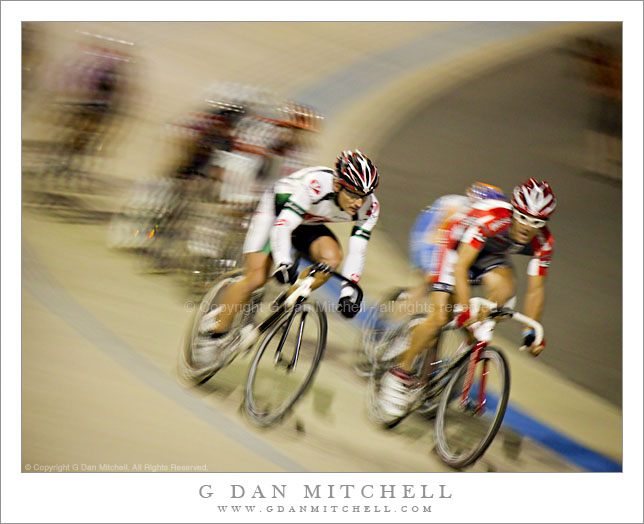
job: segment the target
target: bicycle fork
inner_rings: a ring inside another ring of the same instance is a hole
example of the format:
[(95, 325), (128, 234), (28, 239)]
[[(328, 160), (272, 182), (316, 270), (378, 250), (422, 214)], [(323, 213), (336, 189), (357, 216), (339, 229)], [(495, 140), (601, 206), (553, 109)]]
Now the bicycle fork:
[[(301, 310), (299, 306), (305, 299), (301, 296), (297, 301), (291, 312), (275, 352), (274, 360), (275, 366), (282, 362), (282, 351), (295, 316)], [(295, 369), (301, 348), (303, 331), (307, 311), (303, 311), (298, 330), (296, 347), (291, 360), (286, 366), (287, 371), (290, 372)]]

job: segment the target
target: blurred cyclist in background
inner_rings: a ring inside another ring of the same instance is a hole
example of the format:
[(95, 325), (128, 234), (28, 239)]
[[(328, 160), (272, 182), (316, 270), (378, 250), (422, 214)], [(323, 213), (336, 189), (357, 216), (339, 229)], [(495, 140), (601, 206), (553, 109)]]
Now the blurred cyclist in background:
[(133, 91), (135, 59), (133, 53), (133, 43), (83, 32), (82, 37), (72, 55), (62, 63), (53, 65), (50, 93), (55, 124), (60, 127), (49, 149), (52, 156), (47, 174), (54, 176), (56, 185), (63, 185), (58, 189), (71, 189), (94, 170), (94, 164), (99, 155), (105, 155), (107, 143), (112, 141), (121, 126), (117, 125), (118, 118), (127, 114)]
[(387, 340), (389, 334), (402, 322), (409, 319), (411, 315), (427, 313), (427, 299), (437, 274), (437, 265), (451, 224), (467, 215), (476, 202), (487, 198), (506, 200), (502, 189), (477, 181), (467, 188), (465, 195), (454, 194), (442, 196), (421, 211), (412, 226), (409, 237), (409, 255), (411, 268), (420, 273), (420, 282), (416, 285), (396, 290), (394, 295), (388, 295), (386, 301), (372, 308), (369, 319), (363, 327), (363, 350), (368, 360), (359, 362), (356, 368), (360, 373), (371, 373), (368, 353)]
[[(220, 210), (207, 205), (217, 202), (216, 186), (221, 174), (216, 162), (217, 156), (234, 148), (233, 136), (236, 124), (244, 114), (245, 108), (239, 101), (208, 100), (202, 111), (191, 112), (185, 122), (181, 122), (174, 130), (180, 130), (180, 158), (170, 171), (168, 181), (159, 181), (148, 195), (143, 195), (148, 204), (160, 196), (159, 206), (150, 206), (157, 211), (147, 228), (135, 227), (139, 231), (154, 230), (154, 244), (147, 243), (146, 254), (151, 255), (152, 269), (167, 271), (183, 270), (188, 274), (201, 274), (204, 268), (199, 266), (209, 257), (187, 256), (185, 243), (196, 248), (204, 254), (212, 254), (218, 239), (208, 237), (208, 232), (220, 229), (219, 224), (213, 224), (212, 228), (201, 231), (195, 230), (199, 223), (215, 222)], [(196, 247), (195, 237), (200, 237)]]
[(310, 135), (319, 132), (323, 118), (315, 110), (291, 101), (280, 102), (277, 98), (267, 103), (256, 103), (239, 121), (234, 132), (232, 150), (219, 156), (216, 162), (221, 167), (222, 179), (220, 199), (226, 202), (240, 204), (250, 203), (255, 205), (265, 190), (277, 180), (306, 166), (311, 147)]
[[(355, 282), (359, 281), (365, 262), (367, 245), (379, 215), (379, 203), (374, 194), (379, 182), (379, 173), (372, 161), (358, 150), (341, 152), (334, 169), (319, 167), (305, 168), (276, 182), (262, 197), (250, 225), (244, 246), (245, 260), (245, 277), (228, 288), (216, 310), (205, 315), (200, 330), (201, 336), (194, 353), (195, 364), (201, 364), (205, 372), (234, 349), (234, 342), (227, 335), (234, 316), (250, 299), (252, 293), (264, 285), (271, 274), (282, 284), (294, 283), (299, 275), (290, 250), (294, 247), (313, 261), (325, 264), (333, 269), (338, 268), (343, 258), (342, 249), (334, 234), (324, 223), (335, 222), (354, 222), (349, 249), (341, 274)], [(338, 305), (340, 313), (349, 319), (359, 312), (360, 304), (354, 302), (353, 289), (346, 284), (342, 289)], [(329, 273), (317, 272), (314, 290), (329, 280)]]
[(291, 174), (312, 164), (312, 153), (315, 147), (315, 137), (321, 131), (324, 118), (317, 110), (310, 106), (291, 101), (287, 101), (278, 111), (278, 120), (290, 131), (283, 134), (282, 139), (274, 146), (275, 159), (280, 158), (278, 165), (272, 167), (268, 172), (273, 173), (273, 181)]
[(81, 55), (67, 66), (63, 72), (61, 91), (62, 97), (61, 102), (66, 108), (66, 125), (69, 131), (65, 144), (74, 154), (100, 152), (107, 140), (110, 127), (116, 116), (123, 113), (130, 90), (131, 68), (135, 60), (127, 48), (119, 49), (97, 44), (93, 44), (83, 49)]
[(177, 168), (172, 171), (171, 177), (181, 179), (214, 178), (213, 169), (214, 156), (221, 151), (231, 151), (234, 144), (233, 134), (237, 123), (243, 116), (245, 109), (243, 105), (232, 102), (217, 101), (209, 103), (203, 111), (190, 113), (188, 121), (179, 125), (187, 132), (182, 149), (182, 157)]
[(434, 203), (422, 210), (414, 223), (410, 232), (409, 242), (410, 260), (412, 267), (422, 270), (425, 285), (420, 286), (420, 291), (423, 296), (436, 277), (437, 263), (441, 249), (449, 232), (449, 227), (454, 221), (462, 219), (476, 202), (486, 199), (506, 200), (505, 194), (497, 187), (480, 182), (476, 182), (466, 189), (466, 195), (446, 195), (437, 199)]
[(222, 82), (211, 84), (203, 95), (202, 107), (169, 126), (179, 149), (179, 157), (163, 180), (139, 184), (125, 209), (116, 219), (110, 239), (112, 247), (134, 248), (148, 256), (151, 270), (169, 272), (180, 271), (189, 286), (199, 293), (220, 274), (241, 266), (243, 241), (251, 216), (263, 192), (276, 180), (303, 167), (311, 142), (308, 138), (319, 130), (322, 117), (311, 108), (282, 99), (260, 87)]
[[(401, 356), (397, 365), (384, 375), (380, 392), (379, 403), (387, 423), (404, 416), (422, 385), (412, 371), (417, 358), (425, 348), (435, 351), (438, 332), (449, 320), (450, 304), (454, 304), (458, 325), (469, 325), (481, 319), (485, 314), (470, 307), (470, 282), (480, 280), (483, 285), (486, 298), (501, 305), (515, 300), (516, 284), (513, 269), (507, 255), (515, 253), (533, 257), (528, 266), (528, 283), (523, 313), (536, 320), (540, 319), (545, 298), (545, 281), (553, 250), (553, 237), (546, 225), (556, 206), (555, 196), (547, 182), (539, 182), (532, 178), (513, 189), (511, 203), (498, 199), (501, 190), (484, 185), (472, 186), (483, 191), (499, 191), (498, 195), (473, 202), (466, 213), (456, 211), (445, 221), (438, 223), (432, 246), (425, 249), (416, 249), (421, 267), (427, 268), (431, 283), (430, 299), (431, 307), (425, 320), (412, 328), (410, 346)], [(531, 329), (524, 331), (524, 344), (533, 356), (537, 356), (545, 345), (545, 340), (538, 346), (534, 344), (535, 336)], [(433, 217), (430, 213), (418, 220), (431, 225)], [(438, 213), (438, 219), (445, 215)]]

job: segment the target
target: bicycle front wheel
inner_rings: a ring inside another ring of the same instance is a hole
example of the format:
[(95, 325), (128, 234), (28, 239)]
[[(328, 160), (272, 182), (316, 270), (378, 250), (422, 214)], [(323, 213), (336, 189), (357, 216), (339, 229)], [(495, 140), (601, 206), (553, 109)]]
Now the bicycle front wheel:
[(359, 376), (370, 376), (373, 372), (373, 366), (378, 363), (380, 355), (388, 340), (396, 327), (406, 320), (409, 315), (405, 316), (403, 307), (398, 303), (407, 290), (403, 288), (397, 288), (388, 294), (373, 307), (369, 311), (364, 325), (361, 331), (359, 344), (356, 349), (356, 356), (354, 368)]
[(509, 399), (510, 378), (508, 365), (502, 353), (494, 348), (488, 348), (482, 351), (475, 368), (469, 393), (464, 396), (464, 386), (466, 382), (470, 363), (468, 359), (454, 372), (441, 397), (436, 419), (435, 430), (436, 452), (443, 462), (454, 468), (460, 469), (472, 464), (481, 457), (493, 440), (501, 425)]
[(298, 306), (294, 314), (289, 310), (266, 335), (259, 347), (250, 368), (247, 380), (244, 407), (251, 421), (260, 426), (268, 426), (282, 419), (310, 386), (326, 346), (327, 326), (326, 316), (319, 306), (304, 303)]

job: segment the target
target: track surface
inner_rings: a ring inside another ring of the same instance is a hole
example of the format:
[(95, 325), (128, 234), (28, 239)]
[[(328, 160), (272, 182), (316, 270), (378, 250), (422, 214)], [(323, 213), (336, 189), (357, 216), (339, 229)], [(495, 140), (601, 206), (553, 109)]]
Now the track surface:
[[(181, 337), (190, 315), (164, 279), (138, 276), (128, 259), (112, 254), (103, 245), (103, 226), (73, 226), (39, 222), (25, 216), (24, 265), (26, 290), (23, 309), (25, 318), (38, 319), (39, 330), (24, 329), (23, 422), (24, 464), (84, 463), (88, 465), (144, 463), (206, 464), (209, 471), (450, 471), (430, 453), (433, 446), (432, 425), (419, 418), (409, 421), (393, 432), (383, 432), (368, 421), (363, 407), (365, 384), (351, 373), (351, 344), (357, 335), (343, 321), (331, 319), (329, 350), (309, 396), (281, 427), (259, 432), (243, 420), (238, 411), (249, 360), (239, 360), (198, 391), (186, 392), (178, 382), (174, 367)], [(508, 430), (472, 470), (476, 471), (575, 471), (575, 467)], [(38, 247), (29, 240), (38, 232)]]
[[(184, 390), (173, 374), (177, 351), (189, 318), (183, 295), (164, 278), (139, 275), (130, 259), (105, 249), (105, 226), (70, 225), (23, 213), (22, 464), (103, 463), (205, 464), (208, 471), (448, 471), (432, 454), (432, 424), (415, 418), (388, 433), (368, 423), (363, 410), (365, 386), (350, 370), (352, 343), (356, 336), (355, 325), (331, 318), (329, 350), (311, 393), (282, 426), (261, 432), (244, 421), (238, 411), (247, 361), (237, 362), (198, 392)], [(205, 86), (212, 78), (199, 61), (190, 59), (207, 36), (214, 38), (212, 59), (223, 77), (275, 86), (308, 57), (304, 48), (280, 73), (261, 74), (262, 61), (303, 35), (291, 27), (268, 49), (261, 49), (263, 27), (244, 41), (239, 36), (249, 34), (240, 24), (224, 26), (213, 36), (211, 28), (196, 25), (169, 33), (158, 26), (143, 24), (130, 39), (143, 41), (150, 85), (160, 86), (149, 98), (163, 104), (145, 108), (126, 147), (108, 167), (121, 177), (134, 178), (155, 173), (148, 159), (163, 157), (157, 129), (192, 102), (186, 99), (185, 82)], [(436, 147), (433, 157), (422, 156), (432, 146), (455, 144), (455, 137), (467, 136), (448, 120), (467, 126), (475, 112), (450, 111), (454, 104), (492, 103), (469, 95), (465, 87), (482, 88), (472, 83), (455, 91), (438, 106), (419, 98), (417, 111), (444, 123), (429, 144), (404, 137), (423, 137), (422, 118), (411, 120), (392, 135), (402, 138), (373, 149), (388, 180), (382, 193), (389, 217), (395, 217), (399, 186), (393, 182), (405, 176), (405, 197), (416, 194), (412, 180), (419, 166), (429, 165), (440, 174), (429, 181), (438, 185), (415, 187), (423, 198), (413, 208), (414, 212), (442, 193), (461, 190), (473, 178), (490, 179), (509, 189), (528, 162), (522, 157), (504, 166), (503, 172), (467, 174), (477, 164), (476, 157), (454, 166), (454, 154)], [(588, 391), (576, 387), (549, 367), (516, 355), (508, 344), (513, 374), (512, 404), (619, 463), (621, 459), (621, 410)], [(326, 52), (333, 56), (345, 49), (337, 68), (369, 62), (369, 55), (400, 47), (416, 38), (430, 40), (431, 32), (445, 30), (444, 24), (415, 24), (398, 31), (375, 26), (365, 40), (353, 41), (342, 31), (314, 25), (308, 28), (316, 50), (329, 40)], [(578, 471), (581, 466), (505, 427), (485, 457), (471, 469), (475, 471)], [(405, 257), (406, 222), (383, 218), (380, 238), (370, 246), (370, 259), (364, 279), (365, 289), (375, 296), (392, 284), (391, 274), (408, 279)], [(578, 263), (572, 243), (560, 242), (556, 280), (546, 323), (561, 332), (554, 315), (567, 303), (572, 269)], [(303, 93), (320, 78), (331, 78), (335, 73), (319, 65), (329, 62), (322, 58), (281, 89)], [(510, 97), (514, 80), (520, 85), (528, 72), (520, 65), (500, 71)], [(583, 237), (584, 226), (562, 219), (555, 228), (559, 238)], [(240, 61), (218, 61), (219, 43), (239, 41)], [(566, 181), (576, 173), (553, 163), (551, 167), (565, 202)], [(564, 367), (555, 354), (571, 341), (559, 333), (552, 344), (552, 367)], [(483, 113), (469, 138), (485, 133), (487, 114)], [(610, 397), (620, 379), (611, 374), (604, 396)], [(599, 265), (608, 274), (617, 262), (609, 255)], [(582, 344), (570, 346), (570, 362), (580, 358)], [(339, 134), (331, 135), (322, 146), (335, 151)], [(602, 205), (619, 208), (619, 202), (611, 192)], [(604, 332), (607, 342), (615, 333), (615, 324), (608, 323)], [(337, 111), (329, 130), (344, 128)], [(534, 161), (540, 146), (528, 144)], [(562, 207), (559, 217), (578, 216)], [(608, 234), (618, 225), (602, 221)], [(490, 169), (490, 156), (477, 163)], [(117, 27), (125, 35), (130, 29), (125, 23)], [(590, 183), (584, 191), (600, 191)], [(413, 221), (413, 213), (404, 213), (405, 220)], [(441, 178), (451, 181), (438, 187)]]

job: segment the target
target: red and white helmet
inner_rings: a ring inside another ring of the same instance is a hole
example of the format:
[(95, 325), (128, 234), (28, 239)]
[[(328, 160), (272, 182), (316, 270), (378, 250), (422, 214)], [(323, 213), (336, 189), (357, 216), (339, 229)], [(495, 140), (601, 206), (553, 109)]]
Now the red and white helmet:
[(379, 174), (377, 169), (370, 159), (358, 150), (353, 151), (346, 150), (341, 153), (336, 162), (336, 172), (341, 184), (349, 189), (357, 190), (363, 193), (368, 194), (372, 193), (377, 187), (379, 183)]
[(556, 200), (553, 192), (549, 185), (546, 181), (539, 182), (532, 177), (522, 184), (515, 187), (512, 194), (511, 203), (513, 207), (522, 213), (542, 219), (548, 219), (552, 214), (556, 207)]

